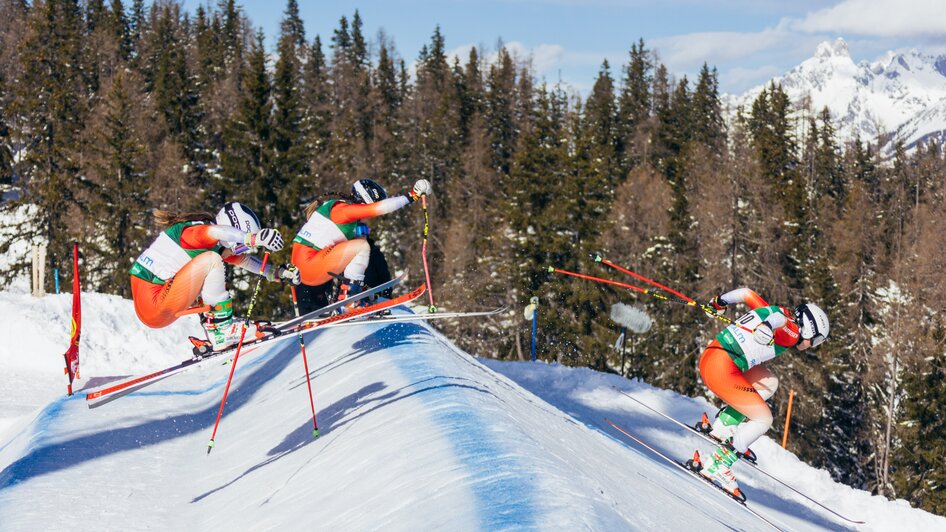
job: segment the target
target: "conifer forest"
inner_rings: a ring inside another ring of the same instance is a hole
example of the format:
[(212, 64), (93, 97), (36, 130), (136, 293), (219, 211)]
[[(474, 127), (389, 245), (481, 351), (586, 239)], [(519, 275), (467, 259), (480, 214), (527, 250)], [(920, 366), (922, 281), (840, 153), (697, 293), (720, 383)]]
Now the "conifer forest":
[[(815, 350), (789, 352), (768, 365), (781, 381), (772, 403), (775, 422), (768, 435), (781, 441), (790, 389), (795, 391), (788, 448), (841, 482), (946, 515), (946, 256), (946, 163), (941, 145), (883, 150), (878, 139), (839, 140), (828, 111), (792, 103), (779, 85), (771, 83), (747, 108), (728, 110), (721, 105), (717, 71), (708, 64), (693, 79), (669, 71), (645, 40), (630, 38), (624, 64), (602, 62), (591, 91), (582, 96), (536, 75), (529, 61), (498, 44), (457, 59), (447, 54), (447, 36), (432, 22), (429, 39), (417, 57), (402, 57), (380, 21), (365, 21), (356, 9), (338, 21), (331, 35), (308, 35), (295, 0), (285, 2), (280, 33), (267, 39), (231, 0), (186, 11), (175, 0), (0, 0), (0, 189), (1, 255), (24, 243), (47, 243), (49, 267), (69, 269), (73, 241), (82, 249), (85, 290), (130, 296), (129, 267), (156, 235), (152, 210), (216, 212), (225, 201), (243, 201), (290, 241), (304, 222), (304, 206), (322, 194), (349, 190), (353, 181), (369, 176), (393, 194), (406, 192), (420, 177), (432, 182), (427, 251), (434, 296), (442, 310), (475, 310), (507, 305), (510, 311), (489, 320), (437, 324), (447, 335), (473, 355), (528, 360), (532, 325), (522, 317), (531, 297), (538, 297), (538, 359), (625, 375), (686, 394), (711, 396), (696, 371), (700, 353), (724, 325), (697, 310), (616, 287), (549, 273), (549, 266), (633, 283), (592, 260), (594, 252), (702, 302), (736, 287), (748, 286), (770, 302), (787, 307), (815, 301), (831, 318), (831, 338)], [(423, 211), (415, 205), (371, 221), (371, 232), (394, 270), (410, 269), (413, 282), (422, 278)], [(650, 331), (627, 337), (625, 358), (613, 345), (621, 329), (608, 316), (612, 304), (637, 305), (654, 319)], [(281, 320), (293, 313), (288, 290), (278, 283), (263, 283), (257, 316)], [(256, 283), (248, 274), (231, 274), (238, 316)], [(1, 271), (4, 281), (29, 275), (30, 257), (23, 253)], [(289, 245), (271, 260), (289, 262)]]

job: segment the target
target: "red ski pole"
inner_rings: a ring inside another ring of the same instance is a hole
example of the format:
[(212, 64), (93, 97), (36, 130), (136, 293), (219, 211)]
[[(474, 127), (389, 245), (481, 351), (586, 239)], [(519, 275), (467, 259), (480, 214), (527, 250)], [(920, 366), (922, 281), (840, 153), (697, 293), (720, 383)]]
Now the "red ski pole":
[[(698, 308), (704, 311), (704, 313), (729, 325), (733, 325), (749, 333), (754, 331), (723, 316), (716, 314), (714, 309), (679, 294), (683, 299), (676, 297), (669, 297), (663, 293), (628, 284), (592, 276), (559, 269), (549, 266), (548, 273), (557, 273), (580, 278), (597, 282), (604, 284), (608, 284), (625, 288), (649, 295), (662, 300)], [(663, 286), (656, 283), (652, 283), (656, 286)], [(677, 292), (670, 290), (673, 293), (678, 294)]]
[[(207, 454), (210, 453), (214, 445), (215, 437), (224, 408), (228, 393), (242, 347), (246, 331), (247, 331), (249, 317), (245, 318), (242, 326), (240, 339), (237, 346), (228, 379), (217, 415), (211, 438), (208, 444)], [(260, 275), (247, 311), (247, 316), (252, 315), (252, 311), (258, 294), (265, 271), (265, 267), (269, 256), (269, 252), (265, 252), (260, 269)]]
[(423, 236), (422, 255), (424, 267), (426, 282), (429, 298), (430, 305), (428, 310), (431, 314), (437, 311), (432, 294), (432, 284), (431, 286), (427, 257), (427, 244), (429, 229), (429, 219), (426, 198), (426, 194), (422, 194), (421, 196), (424, 215), (425, 220), (423, 232)]
[(604, 258), (599, 254), (592, 255), (596, 262), (599, 262), (619, 271), (625, 273), (675, 295), (690, 303), (695, 303), (695, 300), (692, 299), (681, 293), (654, 281), (634, 272), (624, 268)]
[[(314, 407), (314, 401), (311, 382), (308, 365), (302, 330), (300, 328), (298, 335), (308, 388), (313, 424), (313, 436), (317, 438), (320, 434), (317, 424), (316, 413)], [(291, 294), (295, 317), (299, 318), (300, 314), (297, 299), (296, 289), (294, 285), (291, 285)]]

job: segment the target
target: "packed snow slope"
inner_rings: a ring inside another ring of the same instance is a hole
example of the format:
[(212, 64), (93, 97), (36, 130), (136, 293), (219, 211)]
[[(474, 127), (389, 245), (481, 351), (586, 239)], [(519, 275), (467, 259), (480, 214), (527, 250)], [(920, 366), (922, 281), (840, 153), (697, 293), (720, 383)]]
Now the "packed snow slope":
[[(82, 392), (65, 398), (61, 354), (67, 343), (69, 294), (33, 299), (26, 294), (0, 293), (0, 367), (4, 367), (0, 417), (0, 531), (87, 529), (114, 530), (632, 530), (766, 530), (767, 526), (707, 485), (626, 440), (604, 422), (606, 417), (681, 459), (706, 446), (700, 439), (632, 404), (616, 388), (689, 421), (710, 407), (704, 400), (686, 398), (612, 375), (542, 363), (505, 363), (467, 355), (425, 323), (365, 325), (311, 332), (305, 338), (321, 436), (313, 439), (306, 380), (298, 342), (288, 340), (241, 355), (212, 454), (205, 453), (230, 367), (215, 361), (95, 409), (88, 409)], [(186, 335), (196, 331), (196, 323), (182, 320), (172, 328), (154, 332), (138, 325), (129, 301), (97, 294), (83, 294), (82, 387), (91, 388), (117, 375), (144, 372), (172, 364), (187, 356)], [(861, 530), (946, 530), (946, 519), (836, 484), (823, 472), (809, 468), (766, 438), (755, 446), (764, 467), (844, 514), (869, 522)], [(737, 470), (753, 507), (788, 530), (841, 530), (846, 525), (747, 468)]]

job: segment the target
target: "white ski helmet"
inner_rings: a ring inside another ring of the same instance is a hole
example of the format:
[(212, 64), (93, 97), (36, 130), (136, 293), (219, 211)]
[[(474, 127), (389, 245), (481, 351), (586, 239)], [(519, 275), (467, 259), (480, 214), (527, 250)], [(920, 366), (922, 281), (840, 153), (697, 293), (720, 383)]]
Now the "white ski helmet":
[(259, 231), (261, 227), (260, 221), (257, 215), (250, 209), (244, 205), (238, 202), (228, 202), (224, 206), (217, 214), (215, 220), (216, 224), (221, 225), (228, 225), (236, 228), (246, 233), (255, 233)]
[(362, 179), (353, 183), (352, 193), (361, 203), (370, 204), (387, 198), (387, 194), (383, 187), (376, 182), (370, 179)]
[(801, 338), (810, 340), (812, 347), (818, 346), (828, 337), (830, 329), (829, 319), (824, 311), (819, 307), (812, 303), (808, 303), (797, 306), (794, 310), (795, 320), (799, 326)]

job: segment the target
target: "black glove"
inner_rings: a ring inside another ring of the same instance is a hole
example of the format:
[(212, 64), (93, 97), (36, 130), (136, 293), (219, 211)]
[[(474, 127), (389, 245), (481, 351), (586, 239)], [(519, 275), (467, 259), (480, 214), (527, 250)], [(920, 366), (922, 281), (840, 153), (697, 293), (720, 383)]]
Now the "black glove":
[(720, 299), (719, 295), (712, 298), (707, 305), (704, 306), (703, 309), (708, 316), (715, 318), (724, 314), (725, 313), (726, 303)]

